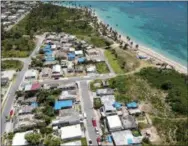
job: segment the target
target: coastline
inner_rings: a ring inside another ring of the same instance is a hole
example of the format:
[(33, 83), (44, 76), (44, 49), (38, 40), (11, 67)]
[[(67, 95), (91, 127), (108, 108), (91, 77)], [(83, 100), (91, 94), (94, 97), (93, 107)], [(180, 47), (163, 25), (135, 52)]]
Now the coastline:
[[(143, 53), (147, 55), (149, 57), (155, 59), (160, 62), (164, 62), (171, 66), (177, 71), (181, 73), (188, 74), (187, 69), (188, 68), (184, 66), (177, 62), (172, 60), (165, 56), (155, 51), (150, 48), (145, 46), (142, 44), (137, 43), (136, 41), (131, 39), (131, 42), (132, 40), (133, 44), (137, 44), (139, 45), (138, 49), (137, 47), (138, 51), (137, 53)], [(130, 43), (127, 39), (126, 36), (129, 36), (124, 34), (123, 34), (120, 32), (116, 30), (114, 30), (118, 32), (117, 33), (121, 35), (121, 40), (126, 43), (130, 45)], [(105, 24), (103, 20), (97, 13), (98, 12), (95, 12), (95, 16), (98, 18), (98, 22), (103, 22), (101, 23)]]
[[(181, 73), (188, 74), (187, 67), (182, 65), (179, 63), (175, 61), (174, 61), (167, 57), (155, 51), (151, 48), (147, 47), (142, 44), (138, 43), (134, 40), (131, 39), (131, 40), (135, 46), (135, 44), (137, 44), (140, 46), (136, 49), (139, 50), (135, 53), (141, 53), (146, 54), (147, 57), (154, 59), (158, 62), (166, 63), (171, 66), (177, 71)], [(120, 32), (121, 31), (114, 30), (117, 31), (117, 33), (121, 35), (121, 40), (126, 43), (130, 45), (130, 41), (128, 41), (126, 37), (127, 37), (127, 36), (125, 32), (124, 34)], [(96, 11), (95, 10), (95, 14), (94, 14), (97, 18), (98, 19), (98, 23), (102, 22), (102, 23), (106, 25), (107, 24), (103, 22), (105, 21), (98, 15)], [(69, 5), (56, 4), (60, 6), (68, 7), (68, 6)], [(69, 7), (74, 8), (76, 7), (73, 6), (69, 6)], [(79, 9), (78, 6), (77, 9)], [(115, 30), (113, 28), (111, 29)]]

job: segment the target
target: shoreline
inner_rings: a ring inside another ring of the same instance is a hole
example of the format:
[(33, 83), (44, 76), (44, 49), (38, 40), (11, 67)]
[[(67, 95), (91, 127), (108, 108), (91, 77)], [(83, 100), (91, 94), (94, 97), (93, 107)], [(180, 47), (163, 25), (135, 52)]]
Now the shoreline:
[[(155, 59), (155, 60), (160, 62), (164, 62), (171, 66), (177, 71), (181, 73), (188, 74), (187, 69), (187, 67), (182, 65), (179, 63), (175, 61), (174, 61), (167, 57), (153, 50), (152, 49), (152, 48), (147, 47), (142, 44), (136, 43), (136, 41), (131, 39), (131, 42), (133, 42), (133, 46), (132, 50), (134, 47), (134, 45), (138, 44), (140, 46), (136, 49), (138, 50), (137, 52), (135, 51), (137, 53), (142, 53), (148, 55), (146, 56), (154, 59)], [(130, 45), (130, 41), (126, 40), (128, 39), (125, 37), (129, 35), (125, 35), (125, 32), (124, 34), (120, 32), (121, 31), (114, 30), (117, 31), (117, 33), (121, 35), (121, 39), (119, 39), (126, 43)], [(96, 11), (95, 10), (95, 15), (98, 19), (99, 24), (101, 22), (106, 25), (106, 23), (104, 23), (103, 19), (98, 15)], [(113, 28), (111, 29), (115, 30)]]
[[(146, 56), (150, 58), (155, 59), (155, 61), (162, 63), (166, 63), (170, 66), (171, 66), (177, 71), (181, 73), (188, 74), (187, 67), (175, 61), (174, 61), (171, 59), (153, 50), (152, 49), (152, 48), (147, 47), (142, 44), (136, 43), (136, 41), (131, 39), (131, 42), (133, 42), (133, 46), (132, 49), (133, 49), (135, 44), (138, 44), (139, 46), (135, 52), (135, 53), (139, 54), (137, 53), (142, 53), (146, 55)], [(130, 41), (128, 41), (126, 37), (129, 35), (126, 36), (125, 34), (127, 33), (124, 33), (124, 34), (119, 31), (116, 30), (112, 28), (114, 30), (119, 34), (121, 35), (121, 39), (119, 39), (126, 43), (130, 45)], [(96, 16), (99, 24), (101, 21), (102, 23), (106, 25), (107, 24), (103, 22), (105, 21), (98, 15), (96, 11), (95, 12), (94, 16)], [(69, 7), (66, 5), (57, 4), (57, 5), (65, 7)], [(71, 8), (75, 8), (74, 6), (68, 6)], [(79, 9), (81, 8), (76, 8), (78, 9)]]

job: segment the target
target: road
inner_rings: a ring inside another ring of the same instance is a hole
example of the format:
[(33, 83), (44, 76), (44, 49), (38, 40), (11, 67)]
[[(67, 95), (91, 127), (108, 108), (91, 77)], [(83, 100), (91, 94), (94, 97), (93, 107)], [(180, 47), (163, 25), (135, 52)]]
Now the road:
[(6, 30), (7, 32), (9, 30), (14, 26), (20, 21), (28, 14), (30, 13), (28, 12), (27, 12), (19, 18), (16, 22), (17, 23), (13, 23), (15, 24), (9, 26)]
[(92, 124), (92, 118), (96, 116), (95, 115), (93, 109), (93, 105), (90, 98), (89, 94), (88, 90), (89, 92), (87, 81), (80, 81), (80, 90), (82, 91), (82, 95), (83, 107), (85, 114), (86, 112), (87, 118), (87, 129), (89, 136), (89, 137), (92, 141), (93, 146), (94, 145), (98, 145), (96, 140), (97, 136), (94, 128)]
[(24, 75), (27, 70), (29, 65), (31, 62), (31, 57), (33, 57), (38, 49), (39, 49), (42, 43), (42, 42), (44, 39), (45, 38), (44, 35), (37, 38), (37, 40), (36, 47), (33, 52), (28, 58), (24, 59), (24, 65), (21, 71), (19, 73), (18, 71), (17, 77), (15, 83), (15, 85), (14, 83), (8, 92), (7, 97), (6, 103), (5, 101), (4, 106), (4, 107), (1, 112), (1, 122), (0, 120), (1, 127), (0, 132), (1, 130), (1, 136), (5, 130), (6, 122), (6, 118), (4, 117), (8, 116), (14, 101), (15, 97), (15, 93), (18, 89), (23, 79)]

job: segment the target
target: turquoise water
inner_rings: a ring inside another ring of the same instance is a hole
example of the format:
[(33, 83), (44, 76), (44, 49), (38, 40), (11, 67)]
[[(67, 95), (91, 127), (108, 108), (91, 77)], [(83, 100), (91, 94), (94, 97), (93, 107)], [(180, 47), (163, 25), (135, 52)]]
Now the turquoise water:
[(97, 14), (104, 22), (108, 24), (115, 29), (125, 35), (129, 35), (133, 40), (146, 46), (151, 47), (155, 51), (187, 67), (188, 54), (187, 56), (187, 37), (188, 33), (187, 26), (187, 17), (188, 19), (187, 10), (187, 2), (127, 2), (99, 2), (95, 1), (91, 2), (87, 1), (88, 2), (77, 2), (77, 4), (81, 4), (83, 6), (91, 6), (95, 10)]

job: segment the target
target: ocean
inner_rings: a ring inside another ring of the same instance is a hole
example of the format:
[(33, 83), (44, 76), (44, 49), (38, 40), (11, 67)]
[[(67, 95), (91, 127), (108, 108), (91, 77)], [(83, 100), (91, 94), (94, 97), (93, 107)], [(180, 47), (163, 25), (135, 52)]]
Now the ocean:
[(110, 1), (106, 2), (105, 1), (101, 2), (97, 1), (78, 1), (77, 4), (84, 6), (90, 6), (94, 9), (97, 14), (105, 23), (109, 25), (122, 34), (126, 36), (130, 36), (132, 40), (134, 40), (138, 43), (148, 47), (157, 52), (185, 66), (187, 66), (188, 57), (187, 52), (188, 46), (187, 39), (188, 31), (187, 27), (188, 23), (187, 18), (188, 20), (187, 7), (187, 2), (124, 2), (114, 2)]

